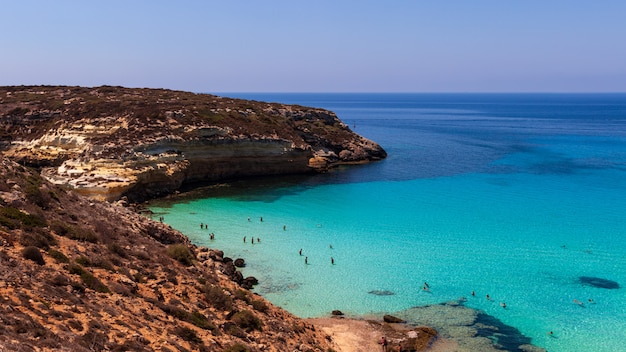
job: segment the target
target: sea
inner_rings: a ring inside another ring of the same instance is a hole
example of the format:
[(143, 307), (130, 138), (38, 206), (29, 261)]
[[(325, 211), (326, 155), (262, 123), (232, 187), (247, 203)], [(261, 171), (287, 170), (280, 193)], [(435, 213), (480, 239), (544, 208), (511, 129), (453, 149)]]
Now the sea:
[[(226, 256), (245, 259), (244, 276), (254, 276), (260, 281), (253, 291), (299, 317), (323, 317), (337, 309), (350, 316), (397, 315), (414, 324), (430, 324), (452, 335), (465, 323), (453, 321), (456, 313), (432, 322), (447, 308), (462, 307), (483, 318), (461, 333), (489, 339), (497, 349), (514, 350), (523, 342), (557, 352), (626, 352), (626, 94), (530, 94), (218, 93), (223, 96), (331, 109), (355, 132), (380, 144), (389, 153), (387, 159), (363, 165), (342, 166), (323, 174), (232, 180), (200, 187), (171, 198), (151, 201), (151, 210), (198, 245), (224, 250)], [(420, 306), (431, 310), (420, 313)]]

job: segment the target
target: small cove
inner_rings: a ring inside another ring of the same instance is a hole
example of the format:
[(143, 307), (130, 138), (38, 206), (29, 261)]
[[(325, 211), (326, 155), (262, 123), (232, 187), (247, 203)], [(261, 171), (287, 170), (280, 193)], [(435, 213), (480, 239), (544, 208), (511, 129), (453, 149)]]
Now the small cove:
[[(391, 156), (385, 161), (368, 165), (338, 169), (324, 175), (239, 181), (193, 191), (188, 198), (153, 202), (150, 207), (197, 244), (224, 250), (227, 256), (246, 258), (245, 276), (256, 276), (261, 281), (254, 290), (274, 303), (302, 317), (326, 316), (334, 308), (353, 315), (406, 312), (415, 307), (435, 306), (464, 299), (463, 305), (492, 317), (550, 351), (586, 351), (590, 342), (596, 351), (615, 351), (622, 348), (619, 342), (626, 332), (626, 303), (622, 288), (609, 289), (581, 283), (580, 277), (603, 278), (623, 285), (626, 281), (626, 229), (621, 215), (626, 206), (626, 136), (623, 119), (626, 100), (607, 97), (602, 103), (615, 109), (598, 124), (594, 113), (599, 97), (592, 96), (577, 110), (556, 108), (551, 96), (503, 96), (319, 95), (289, 95), (260, 97), (256, 100), (274, 100), (330, 108), (359, 133), (382, 144)], [(199, 223), (208, 224), (208, 229), (200, 229)]]

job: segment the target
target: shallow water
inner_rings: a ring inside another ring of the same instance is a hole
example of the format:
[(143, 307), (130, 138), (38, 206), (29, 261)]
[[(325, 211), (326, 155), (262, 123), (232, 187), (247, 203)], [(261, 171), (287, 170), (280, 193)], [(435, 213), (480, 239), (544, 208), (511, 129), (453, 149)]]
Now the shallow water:
[[(626, 199), (626, 95), (345, 95), (283, 95), (243, 95), (242, 97), (330, 108), (359, 133), (382, 144), (389, 153), (389, 159), (368, 165), (338, 169), (328, 174), (308, 177), (290, 177), (234, 182), (204, 189), (172, 203), (155, 202), (151, 209), (164, 215), (166, 221), (189, 236), (194, 243), (224, 250), (227, 256), (246, 258), (245, 276), (255, 276), (261, 281), (254, 291), (303, 318), (326, 315), (335, 308), (351, 314), (389, 312), (466, 298), (465, 305), (493, 316), (550, 351), (620, 351), (626, 331), (626, 227), (623, 222)], [(580, 283), (581, 275), (613, 280), (623, 286), (617, 289), (598, 288)], [(209, 224), (209, 230), (200, 229), (199, 223)], [(212, 242), (207, 235), (216, 233)]]

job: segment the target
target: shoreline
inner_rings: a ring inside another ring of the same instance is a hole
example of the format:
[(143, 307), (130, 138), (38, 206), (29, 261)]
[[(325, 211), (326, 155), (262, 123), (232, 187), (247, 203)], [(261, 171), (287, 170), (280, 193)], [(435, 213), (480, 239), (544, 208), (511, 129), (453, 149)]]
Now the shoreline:
[[(380, 341), (382, 336), (385, 336), (390, 343), (388, 347), (388, 351), (395, 352), (398, 344), (405, 342), (411, 338), (409, 332), (415, 330), (409, 325), (401, 323), (387, 323), (378, 318), (373, 318), (339, 317), (335, 317), (308, 318), (304, 320), (322, 330), (332, 338), (331, 343), (336, 352), (369, 352), (381, 349)], [(432, 337), (426, 336), (420, 341), (424, 347), (418, 351), (436, 352), (451, 351), (459, 351), (459, 345), (456, 341), (443, 337), (439, 334)]]

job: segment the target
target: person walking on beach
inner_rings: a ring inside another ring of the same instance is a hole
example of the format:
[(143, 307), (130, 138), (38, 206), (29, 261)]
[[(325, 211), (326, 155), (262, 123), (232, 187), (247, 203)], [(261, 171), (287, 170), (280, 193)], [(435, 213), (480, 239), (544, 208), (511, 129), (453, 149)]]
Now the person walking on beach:
[(387, 349), (388, 343), (385, 336), (384, 335), (381, 339), (380, 343), (382, 347), (382, 351), (384, 352), (387, 352)]

